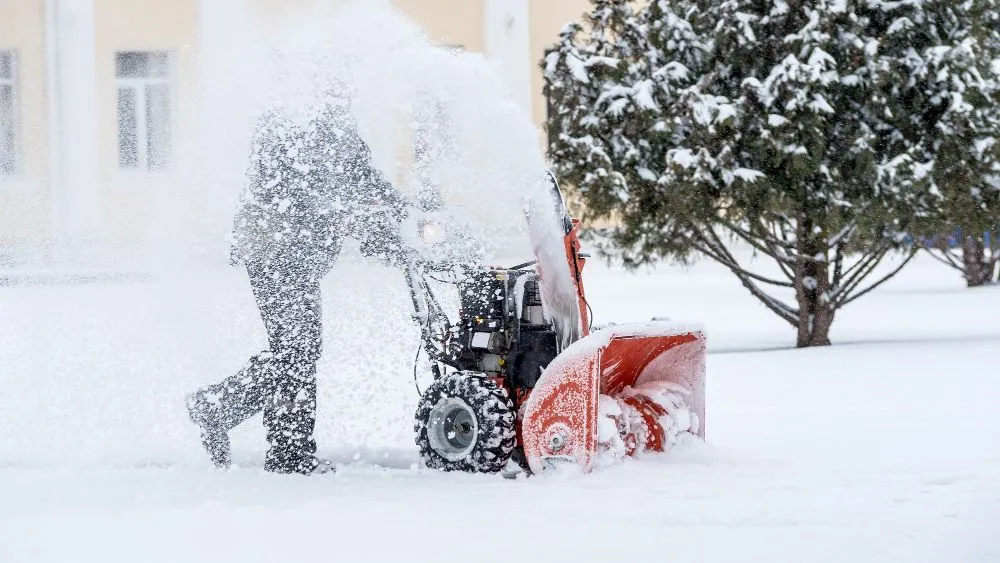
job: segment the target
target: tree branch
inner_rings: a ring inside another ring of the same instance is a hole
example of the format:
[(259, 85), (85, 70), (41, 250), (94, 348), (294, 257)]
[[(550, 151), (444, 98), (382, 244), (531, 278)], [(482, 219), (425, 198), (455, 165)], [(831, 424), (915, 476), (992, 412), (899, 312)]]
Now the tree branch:
[(711, 249), (693, 240), (688, 242), (698, 250), (732, 271), (739, 273), (757, 281), (780, 287), (793, 287), (793, 283), (774, 280), (751, 271), (743, 267), (727, 252), (725, 257), (719, 254), (717, 249)]
[(757, 235), (752, 232), (739, 227), (730, 221), (723, 219), (721, 221), (725, 228), (731, 231), (754, 248), (779, 262), (792, 262), (795, 260), (788, 257), (786, 253), (778, 253), (777, 251), (762, 245), (757, 239), (765, 240), (765, 243), (772, 242), (766, 237), (762, 237)]
[[(791, 268), (784, 262), (779, 260), (777, 263), (779, 267), (782, 271), (786, 278), (793, 282), (795, 281), (795, 275), (793, 269)], [(776, 233), (773, 228), (769, 228), (764, 225), (759, 225), (763, 228), (769, 231), (777, 239), (782, 241), (786, 246), (791, 244), (785, 238), (785, 234), (783, 224), (778, 227), (782, 230), (781, 234)], [(776, 248), (772, 250), (777, 254), (777, 250)], [(776, 225), (776, 223), (772, 222), (772, 226)]]
[[(779, 236), (763, 224), (763, 219), (758, 218), (758, 221), (750, 221), (751, 230), (747, 232), (767, 243), (790, 250), (795, 250), (795, 244), (783, 237)], [(753, 229), (754, 225), (759, 228)]]
[(857, 280), (859, 275), (863, 278), (865, 274), (861, 274), (874, 262), (876, 265), (888, 252), (888, 247), (875, 250), (875, 251), (865, 255), (852, 265), (847, 268), (843, 273), (844, 283), (837, 286), (840, 287), (845, 287), (850, 285)]
[(844, 244), (841, 240), (836, 246), (834, 252), (834, 270), (832, 283), (831, 285), (835, 288), (840, 287), (840, 283), (843, 274)]
[(790, 242), (794, 238), (789, 234), (796, 232), (789, 228), (788, 221), (786, 217), (786, 222), (780, 223), (781, 233), (780, 240), (784, 241), (788, 244), (794, 244)]
[[(712, 229), (707, 227), (710, 238), (705, 235), (701, 230), (695, 229), (696, 236), (706, 245), (726, 256), (726, 260), (720, 262), (736, 275), (740, 280), (743, 286), (747, 289), (774, 313), (794, 327), (798, 327), (798, 311), (791, 308), (770, 296), (760, 289), (738, 264)], [(711, 258), (714, 254), (707, 253)]]
[(986, 259), (987, 265), (991, 267), (997, 264), (1000, 260), (1000, 250), (996, 249), (990, 249), (990, 257)]
[(837, 234), (827, 240), (827, 247), (830, 248), (841, 246), (845, 239), (854, 233), (857, 223), (857, 219), (854, 219)]
[(700, 242), (692, 239), (688, 239), (687, 243), (700, 252), (724, 266), (730, 269), (733, 267), (733, 262), (730, 260), (720, 255), (712, 249), (704, 245)]
[(772, 230), (759, 222), (751, 222), (749, 231), (737, 226), (730, 221), (723, 219), (722, 222), (726, 228), (732, 231), (756, 249), (771, 257), (777, 262), (788, 279), (794, 281), (794, 273), (787, 265), (796, 263), (796, 258), (794, 254), (796, 247), (794, 243), (782, 238), (778, 238)]
[[(958, 263), (949, 250), (945, 249), (928, 249), (928, 254), (941, 263), (960, 271), (964, 272), (964, 266)], [(934, 251), (939, 251), (941, 255), (940, 256)]]
[(915, 249), (910, 251), (910, 252), (906, 259), (895, 269), (867, 288), (841, 302), (838, 306), (838, 308), (842, 307), (857, 299), (878, 287), (893, 277), (916, 256), (918, 249)]
[(850, 276), (846, 282), (831, 295), (831, 299), (838, 308), (842, 306), (842, 302), (848, 298), (851, 292), (855, 289), (862, 283), (864, 279), (874, 271), (882, 260), (888, 253), (888, 249), (883, 249), (868, 255), (858, 262), (866, 264), (862, 268), (858, 269)]

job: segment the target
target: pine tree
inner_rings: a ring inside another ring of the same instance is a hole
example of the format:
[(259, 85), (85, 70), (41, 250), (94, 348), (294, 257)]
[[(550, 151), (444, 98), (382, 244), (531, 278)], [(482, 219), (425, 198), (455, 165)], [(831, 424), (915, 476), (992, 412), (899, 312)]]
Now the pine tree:
[(608, 171), (630, 151), (614, 142), (622, 136), (614, 123), (603, 118), (601, 113), (595, 110), (595, 105), (607, 99), (607, 93), (623, 81), (634, 58), (629, 45), (623, 39), (631, 35), (634, 24), (633, 10), (628, 2), (611, 0), (595, 0), (593, 8), (583, 24), (572, 22), (563, 29), (556, 50), (548, 52), (545, 61), (545, 72), (550, 78), (544, 89), (550, 106), (549, 133), (550, 140), (562, 138), (562, 142), (550, 142), (550, 154), (559, 161), (579, 163), (573, 170), (590, 170), (586, 177), (591, 181), (615, 183), (615, 179), (608, 177)]
[[(600, 58), (617, 61), (612, 74), (594, 60), (597, 42), (581, 30), (563, 35), (546, 59), (547, 91), (561, 106), (554, 118), (551, 156), (557, 173), (581, 195), (589, 221), (612, 220), (597, 238), (601, 251), (633, 267), (667, 258), (686, 260), (697, 254), (726, 266), (754, 296), (796, 329), (798, 346), (826, 345), (836, 312), (892, 277), (915, 255), (904, 236), (916, 216), (929, 205), (926, 177), (914, 144), (886, 142), (896, 134), (887, 119), (892, 101), (884, 90), (897, 68), (880, 60), (880, 41), (870, 33), (886, 16), (880, 4), (859, 0), (722, 0), (656, 0), (633, 12), (624, 1), (594, 3), (624, 13), (619, 27), (602, 29)], [(738, 257), (737, 246), (747, 246), (772, 262), (771, 273), (762, 273)], [(895, 251), (902, 251), (901, 263), (875, 276), (876, 268)], [(777, 298), (775, 290), (794, 294), (794, 303)]]
[[(894, 85), (891, 91), (896, 102), (894, 123), (903, 134), (900, 141), (921, 147), (932, 189), (938, 198), (937, 211), (925, 221), (920, 234), (933, 241), (932, 256), (962, 272), (968, 286), (977, 286), (991, 281), (1000, 258), (1000, 242), (997, 238), (1000, 221), (1000, 116), (1000, 71), (996, 61), (1000, 60), (1000, 3), (996, 0), (926, 0), (919, 3), (902, 3), (891, 10), (885, 37), (887, 58), (907, 80)], [(952, 249), (948, 244), (953, 232), (958, 235), (958, 250)]]

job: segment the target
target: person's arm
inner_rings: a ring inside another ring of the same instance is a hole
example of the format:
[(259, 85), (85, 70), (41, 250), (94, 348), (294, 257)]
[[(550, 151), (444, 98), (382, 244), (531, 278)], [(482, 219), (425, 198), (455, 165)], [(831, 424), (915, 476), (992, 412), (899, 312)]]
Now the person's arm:
[(361, 244), (360, 249), (363, 255), (377, 258), (391, 265), (400, 265), (404, 263), (408, 252), (402, 240), (399, 224), (407, 217), (410, 204), (374, 165), (369, 148), (359, 137), (350, 167), (354, 172), (354, 178), (348, 180), (352, 185), (348, 188), (355, 192), (355, 205), (352, 212), (357, 223), (355, 233)]

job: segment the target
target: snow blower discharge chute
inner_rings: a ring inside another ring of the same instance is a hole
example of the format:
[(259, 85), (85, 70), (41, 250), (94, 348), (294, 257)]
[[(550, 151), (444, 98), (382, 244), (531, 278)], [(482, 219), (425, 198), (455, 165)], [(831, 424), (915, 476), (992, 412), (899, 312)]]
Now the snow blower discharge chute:
[[(539, 240), (542, 228), (528, 216), (537, 260), (508, 268), (413, 260), (405, 270), (424, 350), (431, 361), (433, 381), (421, 394), (415, 417), (415, 439), (425, 466), (451, 471), (515, 474), (521, 470), (533, 475), (568, 468), (586, 473), (601, 465), (646, 452), (664, 452), (683, 439), (705, 437), (705, 389), (706, 345), (703, 330), (661, 321), (614, 325), (592, 332), (582, 276), (587, 257), (580, 253), (579, 220), (569, 218), (556, 180), (550, 174), (551, 192), (564, 248), (554, 253)], [(457, 322), (450, 321), (427, 282), (446, 277), (457, 286), (460, 303)]]

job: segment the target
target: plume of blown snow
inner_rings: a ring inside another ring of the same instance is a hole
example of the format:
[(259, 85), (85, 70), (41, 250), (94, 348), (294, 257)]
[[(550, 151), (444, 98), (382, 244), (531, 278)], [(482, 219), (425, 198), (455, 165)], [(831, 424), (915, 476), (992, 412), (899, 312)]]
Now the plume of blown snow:
[[(547, 168), (538, 133), (528, 113), (516, 103), (492, 63), (480, 54), (458, 52), (433, 44), (419, 26), (383, 2), (359, 1), (338, 6), (325, 14), (311, 13), (308, 18), (288, 18), (270, 32), (240, 19), (240, 28), (230, 30), (227, 43), (213, 45), (212, 59), (202, 61), (212, 88), (202, 93), (203, 105), (184, 168), (185, 181), (197, 192), (184, 224), (201, 221), (210, 228), (197, 236), (216, 258), (226, 256), (225, 238), (242, 184), (254, 120), (261, 111), (278, 106), (291, 115), (321, 101), (331, 88), (347, 87), (356, 121), (379, 169), (411, 200), (429, 186), (437, 189), (452, 219), (469, 226), (470, 237), (482, 246), (484, 259), (495, 264), (519, 263), (540, 256), (548, 278), (543, 298), (567, 326), (578, 323), (559, 222), (547, 177)], [(411, 444), (412, 413), (415, 403), (413, 363), (417, 336), (409, 317), (411, 307), (400, 273), (356, 259), (350, 245), (324, 285), (324, 356), (320, 363), (318, 439), (323, 443), (383, 446)], [(192, 246), (183, 241), (177, 256), (162, 259), (173, 272)], [(422, 138), (421, 159), (414, 158), (414, 138)], [(206, 384), (230, 373), (204, 373)], [(421, 387), (428, 383), (426, 365), (418, 371)], [(172, 227), (187, 236), (180, 222)], [(534, 218), (529, 227), (526, 211)]]
[[(352, 106), (364, 139), (370, 145), (377, 165), (408, 195), (414, 195), (431, 185), (437, 190), (451, 210), (461, 210), (481, 242), (494, 257), (519, 260), (532, 251), (525, 225), (524, 208), (548, 198), (547, 169), (538, 134), (528, 114), (517, 104), (491, 63), (481, 54), (455, 51), (432, 43), (419, 26), (387, 5), (353, 2), (329, 16), (286, 27), (266, 45), (266, 82), (259, 102), (261, 106), (279, 105), (288, 112), (314, 104), (334, 85), (346, 85), (352, 98)], [(412, 141), (419, 134), (426, 145), (420, 163), (412, 161)]]

